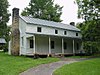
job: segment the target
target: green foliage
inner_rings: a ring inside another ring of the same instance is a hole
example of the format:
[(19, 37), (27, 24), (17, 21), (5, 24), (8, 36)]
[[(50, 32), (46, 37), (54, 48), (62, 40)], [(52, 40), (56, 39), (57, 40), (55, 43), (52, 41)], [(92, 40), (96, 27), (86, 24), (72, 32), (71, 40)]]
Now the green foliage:
[(72, 63), (72, 64), (65, 65), (57, 70), (55, 71), (53, 75), (99, 75), (100, 73), (100, 64), (99, 66), (100, 62), (100, 58), (96, 58), (96, 59), (89, 60), (81, 62)]
[(97, 12), (100, 12), (100, 0), (76, 0), (76, 1), (78, 5), (78, 17), (81, 18), (82, 18), (86, 20), (92, 20), (99, 19), (100, 17), (100, 13)]
[(84, 49), (88, 52), (92, 52), (90, 53), (100, 51), (100, 0), (76, 0), (76, 1), (78, 5), (78, 17), (81, 18), (82, 18), (86, 21), (82, 23), (80, 23), (78, 27), (81, 29), (83, 37), (83, 41)]
[[(81, 23), (78, 25), (78, 28), (82, 29), (81, 30), (82, 35), (83, 43), (84, 48), (87, 53), (94, 53), (100, 51), (100, 30), (96, 28), (98, 28), (98, 23), (97, 25), (95, 20), (91, 20), (93, 21), (89, 21)], [(99, 20), (98, 19), (98, 21), (99, 21)]]
[[(9, 18), (10, 14), (9, 14), (7, 9), (9, 6), (8, 1), (6, 0), (0, 0), (0, 37), (5, 38), (8, 43), (9, 37), (9, 28), (7, 27), (7, 23), (9, 20)], [(7, 44), (6, 45), (7, 47)]]
[(57, 22), (61, 22), (62, 20), (61, 21), (60, 17), (62, 13), (62, 8), (64, 7), (60, 7), (60, 6), (56, 4), (54, 6), (54, 0), (31, 0), (28, 7), (25, 8), (22, 13), (23, 16), (31, 16), (35, 18), (38, 18), (48, 20)]
[(18, 74), (30, 68), (35, 67), (41, 64), (44, 64), (58, 61), (60, 60), (57, 58), (48, 58), (36, 59), (30, 58), (23, 56), (11, 56), (4, 53), (0, 52), (0, 75), (20, 75)]

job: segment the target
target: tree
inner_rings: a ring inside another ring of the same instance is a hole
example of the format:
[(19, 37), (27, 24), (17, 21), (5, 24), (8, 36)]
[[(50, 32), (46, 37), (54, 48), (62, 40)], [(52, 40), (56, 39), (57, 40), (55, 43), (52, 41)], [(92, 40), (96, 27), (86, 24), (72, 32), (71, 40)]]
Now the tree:
[(56, 4), (54, 6), (54, 0), (31, 0), (28, 7), (25, 8), (21, 14), (21, 15), (26, 16), (31, 16), (35, 18), (38, 18), (48, 20), (57, 22), (61, 22), (62, 20), (61, 21), (60, 17), (62, 13), (62, 8), (64, 7), (60, 7), (60, 6)]
[[(7, 9), (9, 6), (8, 1), (6, 0), (0, 0), (0, 37), (5, 38), (8, 43), (9, 30), (7, 26), (7, 21), (8, 23), (9, 19), (10, 14), (9, 14)], [(7, 46), (7, 45), (6, 44), (6, 46)]]
[(99, 31), (100, 27), (100, 1), (98, 0), (76, 0), (76, 1), (78, 5), (78, 18), (82, 18), (86, 21), (84, 22), (79, 24), (79, 28), (81, 29), (83, 38), (84, 48), (85, 49), (89, 51), (90, 52), (96, 52), (94, 51), (99, 50), (100, 52), (100, 29)]
[[(98, 51), (100, 48), (100, 43), (99, 45), (100, 41), (99, 43), (100, 39), (99, 41), (97, 38), (98, 37), (96, 31), (97, 31), (95, 21), (89, 21), (87, 22), (79, 23), (78, 26), (79, 29), (81, 29), (82, 36), (84, 48), (86, 52), (90, 54), (90, 53), (94, 53)], [(100, 37), (99, 36), (99, 38), (100, 38)]]
[(86, 21), (89, 20), (96, 20), (100, 18), (100, 13), (97, 12), (100, 12), (100, 0), (76, 0), (76, 1), (78, 5), (78, 17), (81, 18), (85, 19)]

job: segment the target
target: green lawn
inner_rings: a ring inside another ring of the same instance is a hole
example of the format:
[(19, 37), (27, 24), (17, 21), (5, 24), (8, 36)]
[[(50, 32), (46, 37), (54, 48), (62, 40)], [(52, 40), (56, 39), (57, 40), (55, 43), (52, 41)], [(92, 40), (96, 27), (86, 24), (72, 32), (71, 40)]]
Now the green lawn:
[(88, 60), (74, 63), (68, 65), (64, 65), (64, 66), (55, 71), (53, 75), (100, 75), (100, 58), (95, 58), (97, 59)]
[(87, 58), (84, 56), (67, 56), (69, 57), (65, 57), (68, 58)]
[(34, 67), (38, 65), (52, 62), (59, 61), (59, 59), (57, 58), (48, 58), (38, 59), (34, 59), (22, 56), (11, 56), (6, 53), (6, 54), (2, 52), (0, 52), (0, 75), (17, 75), (25, 70), (30, 69), (28, 68)]
[(68, 58), (90, 58), (94, 56), (67, 56), (69, 57), (65, 57)]

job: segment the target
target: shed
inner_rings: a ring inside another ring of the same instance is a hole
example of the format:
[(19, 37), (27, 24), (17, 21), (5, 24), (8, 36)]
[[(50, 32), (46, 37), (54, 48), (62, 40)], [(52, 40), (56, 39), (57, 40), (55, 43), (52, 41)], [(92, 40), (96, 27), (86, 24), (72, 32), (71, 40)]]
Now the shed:
[(4, 38), (0, 38), (0, 45), (2, 45), (6, 43), (5, 39)]

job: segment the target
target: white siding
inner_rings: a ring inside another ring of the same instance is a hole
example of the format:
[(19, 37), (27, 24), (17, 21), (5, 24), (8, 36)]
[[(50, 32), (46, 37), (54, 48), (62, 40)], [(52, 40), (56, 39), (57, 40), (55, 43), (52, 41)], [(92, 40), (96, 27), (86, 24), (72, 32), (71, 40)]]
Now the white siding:
[(26, 33), (26, 29), (27, 23), (25, 22), (20, 18), (19, 19), (19, 25), (20, 35), (21, 37), (26, 35), (25, 31)]
[[(27, 25), (20, 17), (19, 20), (19, 24), (20, 36), (20, 55), (23, 55), (21, 54), (25, 55), (26, 53), (26, 42), (27, 44), (26, 37), (26, 32), (25, 34), (26, 30), (26, 25)], [(23, 47), (22, 44), (22, 36), (23, 38)]]
[(25, 55), (26, 54), (26, 50), (27, 44), (26, 36), (23, 36), (23, 46), (22, 43), (22, 36), (20, 39), (20, 56), (21, 54)]
[[(26, 46), (26, 54), (33, 54), (34, 50), (34, 46), (33, 48), (30, 48), (30, 39), (34, 39), (33, 38), (32, 36), (31, 38), (27, 38), (26, 41), (27, 41)], [(33, 40), (33, 41), (34, 41), (35, 40)], [(33, 43), (33, 45), (34, 45), (34, 44)]]
[[(64, 42), (68, 43), (67, 44), (67, 49), (64, 50), (64, 53), (68, 54), (73, 53), (73, 39), (67, 39), (69, 38), (65, 39), (64, 38)], [(77, 39), (74, 39), (75, 42), (74, 43), (75, 53), (79, 53), (81, 46), (81, 40)], [(79, 46), (79, 47), (78, 51), (77, 49), (77, 42)]]
[(54, 49), (51, 49), (51, 53), (62, 53), (62, 42), (61, 38), (59, 38), (55, 37), (57, 38), (53, 37), (52, 36), (51, 41), (54, 41)]
[(49, 38), (45, 36), (35, 36), (36, 38), (36, 53), (41, 54), (48, 54), (49, 52)]
[[(73, 31), (65, 30), (67, 31), (67, 35), (64, 35), (64, 33), (65, 29), (56, 28), (44, 26), (35, 25), (29, 24), (25, 27), (27, 28), (26, 31), (27, 33), (31, 33), (40, 34), (48, 35), (61, 36), (68, 37), (81, 38), (81, 36), (80, 32)], [(42, 28), (42, 32), (37, 32), (37, 27), (41, 27)], [(55, 34), (55, 29), (58, 30), (58, 34)], [(76, 36), (76, 33), (78, 33), (78, 36)]]
[(73, 49), (72, 51), (73, 47), (72, 39), (67, 39), (69, 38), (65, 39), (64, 38), (64, 42), (68, 43), (67, 44), (67, 49), (64, 49), (64, 53), (66, 54), (69, 53), (67, 54), (73, 53)]

